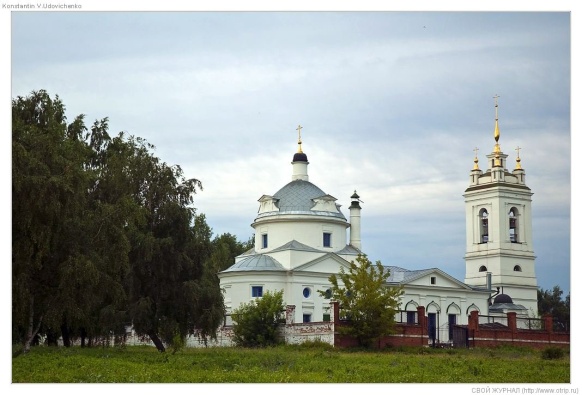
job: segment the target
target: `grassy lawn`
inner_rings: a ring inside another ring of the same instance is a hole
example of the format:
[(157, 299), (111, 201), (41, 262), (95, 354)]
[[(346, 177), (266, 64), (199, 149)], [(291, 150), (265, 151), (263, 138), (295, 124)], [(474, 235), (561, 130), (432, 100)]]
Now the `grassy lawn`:
[(340, 350), (327, 347), (281, 346), (268, 349), (211, 348), (207, 349), (185, 349), (174, 354), (170, 352), (159, 353), (152, 347), (96, 348), (62, 348), (40, 347), (33, 348), (30, 353), (12, 358), (12, 383), (570, 383), (570, 360), (568, 352), (563, 358), (550, 360), (542, 359), (540, 350), (512, 348), (453, 350), (414, 348), (397, 350), (371, 351)]

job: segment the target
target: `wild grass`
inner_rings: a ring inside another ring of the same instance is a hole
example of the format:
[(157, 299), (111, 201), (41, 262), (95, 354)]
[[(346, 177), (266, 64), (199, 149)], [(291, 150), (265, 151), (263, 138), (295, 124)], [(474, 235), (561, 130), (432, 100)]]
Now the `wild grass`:
[(283, 346), (261, 349), (224, 348), (186, 349), (176, 353), (159, 353), (152, 347), (66, 348), (36, 347), (30, 353), (17, 355), (12, 360), (12, 383), (570, 383), (570, 362), (568, 353), (561, 359), (542, 359), (542, 352), (528, 349), (508, 348), (459, 350), (455, 349), (403, 348), (378, 351), (354, 350), (340, 350), (319, 344), (310, 344), (303, 346)]

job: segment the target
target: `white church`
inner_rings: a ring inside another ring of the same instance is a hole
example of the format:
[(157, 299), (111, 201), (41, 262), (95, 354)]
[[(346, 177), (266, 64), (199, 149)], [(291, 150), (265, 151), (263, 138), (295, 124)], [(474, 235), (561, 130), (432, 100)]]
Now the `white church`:
[[(390, 273), (387, 286), (402, 286), (404, 292), (400, 300), (400, 307), (404, 321), (413, 319), (418, 306), (425, 306), (429, 330), (447, 324), (467, 324), (470, 312), (476, 310), (481, 315), (502, 315), (508, 312), (515, 312), (522, 317), (537, 317), (537, 282), (535, 272), (535, 258), (532, 247), (531, 191), (525, 184), (525, 172), (521, 167), (518, 150), (514, 171), (508, 171), (507, 155), (500, 150), (499, 131), (496, 100), (495, 109), (494, 149), (487, 157), (487, 170), (481, 171), (475, 156), (468, 187), (464, 192), (466, 215), (466, 248), (465, 255), (466, 273), (464, 281), (457, 280), (440, 269), (408, 270), (404, 267), (388, 266)], [(365, 251), (362, 246), (361, 233), (361, 202), (356, 191), (352, 196), (347, 219), (335, 197), (323, 191), (309, 180), (307, 155), (302, 150), (301, 127), (299, 127), (298, 151), (293, 155), (291, 180), (272, 195), (260, 196), (257, 216), (252, 224), (255, 234), (255, 247), (236, 258), (233, 265), (218, 274), (225, 298), (227, 313), (269, 291), (283, 290), (284, 305), (295, 305), (294, 322), (322, 322), (330, 320), (330, 275), (350, 266), (349, 262)]]

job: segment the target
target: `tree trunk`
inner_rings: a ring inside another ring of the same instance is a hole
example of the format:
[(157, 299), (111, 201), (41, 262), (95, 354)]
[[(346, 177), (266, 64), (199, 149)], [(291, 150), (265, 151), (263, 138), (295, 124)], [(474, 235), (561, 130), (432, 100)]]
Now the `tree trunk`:
[(37, 325), (34, 329), (34, 297), (30, 295), (29, 316), (29, 321), (27, 330), (27, 334), (23, 344), (23, 353), (27, 353), (30, 351), (30, 347), (32, 342), (39, 330), (42, 322), (43, 317), (41, 316)]
[(71, 346), (70, 333), (69, 329), (66, 324), (67, 323), (63, 323), (61, 326), (61, 333), (63, 340), (63, 344), (65, 347), (69, 347)]
[(147, 333), (149, 334), (148, 335), (155, 345), (158, 351), (161, 352), (165, 352), (165, 348), (162, 342), (156, 333), (152, 331), (151, 331)]
[(84, 348), (87, 335), (86, 337), (86, 332), (84, 328), (81, 328), (80, 332), (81, 340), (81, 347)]

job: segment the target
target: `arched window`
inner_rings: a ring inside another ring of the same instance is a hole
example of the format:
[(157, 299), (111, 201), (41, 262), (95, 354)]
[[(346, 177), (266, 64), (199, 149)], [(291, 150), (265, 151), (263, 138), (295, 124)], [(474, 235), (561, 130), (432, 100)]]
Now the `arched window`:
[(479, 268), (479, 272), (485, 272), (487, 271), (487, 267), (486, 266), (482, 266)]
[(509, 234), (510, 240), (512, 243), (516, 243), (519, 241), (518, 234), (518, 212), (516, 208), (512, 207), (509, 212)]
[(412, 300), (407, 303), (405, 308), (406, 312), (406, 323), (409, 324), (418, 324), (417, 315), (417, 310), (418, 304)]
[(521, 266), (519, 265), (515, 265), (513, 270), (517, 272), (521, 272), (522, 270)]
[(483, 208), (484, 209), (481, 209), (479, 213), (480, 227), (480, 243), (487, 243), (488, 241), (488, 214), (487, 210)]

